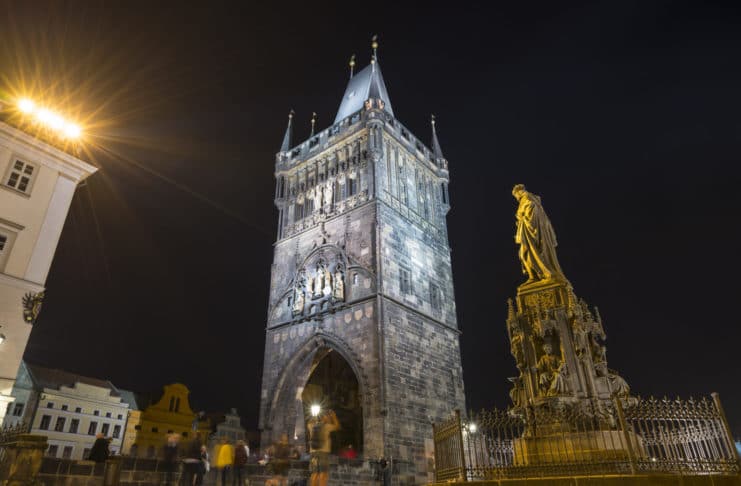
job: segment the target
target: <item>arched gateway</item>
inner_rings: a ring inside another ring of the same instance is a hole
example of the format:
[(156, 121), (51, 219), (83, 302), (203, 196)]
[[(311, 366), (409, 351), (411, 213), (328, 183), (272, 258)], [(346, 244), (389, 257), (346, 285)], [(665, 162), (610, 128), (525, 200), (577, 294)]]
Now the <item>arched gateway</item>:
[(297, 449), (306, 448), (306, 408), (315, 402), (336, 412), (342, 429), (334, 434), (334, 449), (352, 444), (364, 458), (393, 458), (395, 484), (427, 483), (433, 460), (432, 422), (447, 418), (454, 409), (465, 409), (461, 364), (446, 219), (450, 204), (448, 193), (448, 167), (434, 131), (430, 150), (395, 119), (379, 65), (376, 61), (351, 78), (334, 124), (300, 144), (292, 145), (292, 115), (275, 167), (278, 234), (274, 249), (259, 422), (263, 448), (286, 434)]
[(284, 433), (293, 438), (295, 447), (302, 452), (308, 450), (306, 424), (310, 417), (311, 405), (318, 405), (323, 409), (330, 409), (335, 411), (342, 426), (333, 436), (333, 453), (350, 444), (356, 451), (361, 452), (365, 449), (363, 425), (364, 421), (363, 410), (369, 411), (368, 395), (362, 392), (368, 385), (358, 379), (360, 371), (353, 361), (352, 354), (333, 338), (325, 334), (315, 334), (301, 346), (287, 365), (277, 384), (271, 406), (271, 412), (272, 436), (274, 442)]

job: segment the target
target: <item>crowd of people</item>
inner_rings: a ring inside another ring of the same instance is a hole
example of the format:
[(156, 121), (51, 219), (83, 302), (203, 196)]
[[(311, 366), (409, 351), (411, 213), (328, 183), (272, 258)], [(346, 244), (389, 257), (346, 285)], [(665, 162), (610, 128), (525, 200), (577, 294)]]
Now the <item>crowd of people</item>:
[[(286, 434), (282, 435), (277, 442), (267, 449), (261, 457), (257, 454), (251, 455), (249, 445), (242, 440), (238, 440), (233, 443), (222, 437), (209, 449), (198, 432), (188, 443), (181, 443), (182, 435), (175, 433), (168, 434), (161, 451), (163, 479), (166, 486), (173, 485), (182, 466), (182, 473), (179, 477), (178, 486), (201, 486), (207, 474), (213, 471), (214, 477), (214, 484), (222, 486), (244, 486), (247, 477), (245, 469), (249, 462), (266, 466), (271, 477), (265, 482), (265, 486), (294, 486), (288, 484), (288, 474), (291, 460), (310, 460), (309, 486), (326, 486), (328, 478), (329, 456), (331, 449), (331, 433), (339, 429), (340, 425), (334, 411), (329, 410), (308, 420), (307, 426), (309, 451), (301, 455), (297, 448), (291, 446)], [(87, 458), (98, 463), (105, 462), (110, 455), (109, 445), (110, 439), (98, 434)], [(357, 453), (350, 444), (339, 451), (340, 457), (353, 459), (357, 457)]]

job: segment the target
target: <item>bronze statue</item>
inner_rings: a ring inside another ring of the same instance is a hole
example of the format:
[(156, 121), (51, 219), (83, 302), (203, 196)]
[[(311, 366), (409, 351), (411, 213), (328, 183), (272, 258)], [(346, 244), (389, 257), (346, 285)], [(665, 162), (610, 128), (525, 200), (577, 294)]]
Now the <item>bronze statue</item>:
[(511, 192), (519, 204), (516, 214), (517, 226), (515, 242), (520, 244), (519, 257), (521, 261), (523, 271), (528, 277), (527, 283), (555, 278), (559, 280), (566, 280), (558, 262), (555, 249), (557, 245), (555, 233), (538, 196), (528, 192), (523, 184), (516, 184)]

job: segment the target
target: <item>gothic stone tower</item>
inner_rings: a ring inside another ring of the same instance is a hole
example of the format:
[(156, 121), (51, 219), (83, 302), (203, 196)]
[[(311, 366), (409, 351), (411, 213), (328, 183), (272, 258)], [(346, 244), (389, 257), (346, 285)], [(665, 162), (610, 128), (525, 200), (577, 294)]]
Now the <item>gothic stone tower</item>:
[(343, 429), (334, 434), (333, 450), (352, 443), (364, 458), (392, 457), (402, 484), (426, 482), (433, 455), (431, 423), (447, 416), (454, 408), (465, 410), (465, 405), (450, 256), (445, 219), (450, 206), (448, 196), (448, 164), (441, 151), (432, 122), (432, 149), (428, 148), (396, 120), (378, 63), (374, 61), (350, 79), (333, 125), (314, 135), (300, 144), (292, 146), (292, 116), (275, 167), (276, 188), (275, 203), (279, 211), (278, 234), (274, 249), (261, 398), (260, 426), (264, 446), (285, 434), (300, 448), (305, 447), (307, 410), (314, 403), (336, 411)]

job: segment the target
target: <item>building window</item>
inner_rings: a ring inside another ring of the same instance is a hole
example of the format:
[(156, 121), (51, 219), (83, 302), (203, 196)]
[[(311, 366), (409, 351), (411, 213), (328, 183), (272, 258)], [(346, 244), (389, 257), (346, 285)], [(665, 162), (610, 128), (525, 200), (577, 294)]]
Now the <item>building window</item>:
[(83, 456), (82, 454), (83, 459), (87, 460), (89, 458), (89, 454), (91, 450), (90, 448), (84, 448), (83, 451)]
[(66, 421), (65, 417), (58, 417), (56, 421), (54, 430), (58, 432), (63, 432), (64, 430), (64, 426)]
[(39, 426), (39, 429), (44, 430), (48, 430), (50, 425), (51, 420), (51, 416), (47, 415), (43, 415)]
[(20, 192), (27, 194), (30, 194), (32, 184), (38, 171), (36, 166), (20, 160), (16, 160), (11, 166), (5, 178), (5, 185)]
[(21, 403), (17, 402), (13, 404), (13, 408), (12, 415), (18, 417), (22, 416), (24, 408), (24, 403)]
[(65, 446), (63, 450), (62, 458), (65, 459), (71, 459), (73, 448), (73, 446)]
[[(174, 409), (175, 397), (171, 397), (169, 401), (169, 410), (170, 412), (174, 411)], [(296, 217), (296, 213), (294, 213), (294, 219), (298, 219), (300, 218)]]
[(97, 427), (98, 423), (93, 421), (89, 424), (88, 435), (96, 435)]
[(180, 403), (180, 399), (179, 396), (176, 400), (175, 407), (175, 412), (179, 412)]
[(158, 428), (156, 427), (152, 427), (151, 431), (154, 433), (158, 433)]
[(119, 425), (115, 425), (113, 431), (112, 437), (115, 438), (119, 438), (121, 430), (121, 426)]
[(62, 405), (61, 408), (61, 410), (66, 411), (68, 410), (68, 405)]
[(100, 414), (99, 410), (95, 410), (93, 413), (94, 416), (99, 416)]
[(155, 447), (153, 446), (149, 446), (147, 449), (147, 457), (152, 458), (156, 457), (155, 456)]
[(135, 425), (134, 429), (138, 431), (142, 430), (141, 429), (141, 425)]
[(440, 291), (436, 284), (430, 283), (430, 300), (431, 306), (434, 311), (440, 311), (441, 305), (441, 300)]
[(105, 422), (102, 426), (101, 431), (102, 434), (107, 437), (110, 428), (110, 424), (106, 423)]
[(106, 418), (111, 418), (112, 415), (111, 412), (106, 412)]
[(72, 419), (70, 423), (69, 431), (67, 432), (72, 433), (77, 433), (78, 431), (79, 423), (79, 419)]
[(47, 408), (54, 408), (54, 403), (52, 402), (48, 402), (47, 404)]
[(58, 450), (58, 445), (51, 445), (48, 447), (47, 454), (50, 457), (56, 458)]
[(81, 407), (76, 407), (75, 410), (76, 413), (82, 413), (82, 411)]
[(399, 285), (400, 283), (400, 292), (403, 294), (408, 294), (412, 292), (411, 279), (411, 272), (408, 268), (400, 267), (399, 276), (400, 280)]
[(122, 420), (123, 418), (122, 414), (118, 414), (117, 417), (118, 420)]

